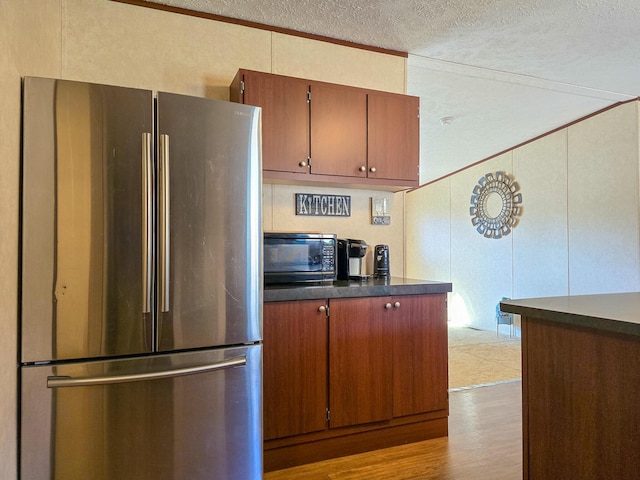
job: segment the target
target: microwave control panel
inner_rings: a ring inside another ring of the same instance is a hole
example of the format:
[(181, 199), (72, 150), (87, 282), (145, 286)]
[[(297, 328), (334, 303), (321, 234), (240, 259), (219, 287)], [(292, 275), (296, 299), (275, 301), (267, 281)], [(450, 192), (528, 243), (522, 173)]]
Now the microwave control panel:
[(323, 247), (323, 260), (322, 271), (327, 272), (335, 272), (335, 266), (336, 250), (335, 241), (327, 241)]

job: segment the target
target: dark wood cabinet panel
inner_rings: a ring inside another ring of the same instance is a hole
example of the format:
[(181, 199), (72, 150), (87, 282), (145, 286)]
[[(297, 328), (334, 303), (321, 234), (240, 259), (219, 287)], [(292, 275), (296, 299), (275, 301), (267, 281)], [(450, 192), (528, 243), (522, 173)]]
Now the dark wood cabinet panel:
[(598, 329), (563, 324), (561, 320), (555, 321), (554, 314), (542, 311), (546, 319), (522, 316), (523, 406), (524, 479), (618, 479), (637, 478), (640, 461), (640, 418), (637, 401), (640, 390), (640, 376), (637, 369), (640, 358), (640, 340), (637, 336), (613, 333)]
[(380, 93), (368, 93), (368, 178), (389, 179), (400, 179), (412, 181), (418, 181), (419, 155), (419, 98), (411, 96)]
[(330, 299), (329, 352), (330, 363), (329, 372), (330, 383), (329, 403), (331, 428), (382, 421), (392, 418), (392, 354), (390, 341), (392, 333), (391, 309), (384, 306), (391, 300), (387, 297), (364, 297), (366, 298)]
[(264, 344), (263, 349), (263, 396), (264, 436), (265, 440), (318, 431), (327, 428), (326, 414), (327, 402), (327, 314), (318, 307), (326, 306), (325, 300), (310, 300), (308, 301), (265, 303), (263, 313)]
[(332, 185), (364, 186), (392, 191), (418, 186), (419, 140), (418, 98), (410, 96), (241, 69), (230, 86), (230, 100), (262, 107), (263, 178), (268, 182), (283, 183), (299, 182)]
[(309, 119), (308, 92), (309, 86), (307, 82), (296, 78), (250, 71), (246, 71), (243, 75), (244, 81), (244, 104), (262, 107), (262, 136), (263, 170), (269, 170), (287, 172), (308, 173), (309, 139)]
[(367, 155), (366, 94), (361, 90), (348, 87), (318, 84), (312, 84), (311, 92), (311, 174), (336, 175), (356, 177), (367, 177)]
[[(448, 408), (447, 381), (447, 357), (446, 294), (374, 297), (264, 303), (264, 409), (265, 471), (358, 452), (446, 435)], [(329, 308), (328, 319), (318, 308), (327, 304)], [(326, 419), (327, 408), (330, 412), (329, 423)]]
[(448, 356), (446, 302), (446, 293), (437, 295), (415, 295), (394, 297), (391, 301), (393, 305), (393, 416), (398, 417), (439, 410), (448, 409)]

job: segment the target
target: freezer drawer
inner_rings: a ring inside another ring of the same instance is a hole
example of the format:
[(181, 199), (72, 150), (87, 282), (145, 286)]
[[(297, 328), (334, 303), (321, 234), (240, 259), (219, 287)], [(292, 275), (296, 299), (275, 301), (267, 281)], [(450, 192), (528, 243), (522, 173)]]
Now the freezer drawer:
[(261, 345), (88, 363), (22, 367), (20, 467), (22, 480), (49, 479), (139, 480), (184, 479), (231, 479), (246, 480), (262, 478)]

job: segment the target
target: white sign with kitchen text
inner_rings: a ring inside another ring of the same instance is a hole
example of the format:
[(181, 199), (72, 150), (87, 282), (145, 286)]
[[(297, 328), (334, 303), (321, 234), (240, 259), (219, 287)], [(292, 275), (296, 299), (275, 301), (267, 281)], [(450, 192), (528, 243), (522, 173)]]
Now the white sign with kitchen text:
[(309, 194), (301, 193), (295, 193), (296, 203), (296, 215), (311, 216), (322, 216), (347, 217), (351, 217), (351, 196), (344, 195)]

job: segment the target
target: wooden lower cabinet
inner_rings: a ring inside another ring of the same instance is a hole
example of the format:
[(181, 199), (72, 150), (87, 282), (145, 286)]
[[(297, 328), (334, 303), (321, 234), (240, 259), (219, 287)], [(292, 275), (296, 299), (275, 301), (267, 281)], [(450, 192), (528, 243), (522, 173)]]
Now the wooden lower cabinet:
[(327, 422), (327, 328), (326, 301), (308, 301), (265, 303), (263, 312), (263, 330), (264, 334), (263, 355), (263, 419), (264, 439), (266, 440), (324, 430)]
[(393, 330), (392, 317), (392, 310), (384, 307), (391, 300), (386, 297), (363, 297), (330, 300), (329, 341), (329, 398), (330, 426), (334, 428), (382, 421), (392, 419), (392, 373), (393, 369), (392, 334)]
[(374, 449), (447, 435), (448, 397), (446, 294), (431, 294), (264, 303), (264, 458), (266, 471)]
[(393, 417), (399, 417), (426, 412), (448, 409), (448, 340), (446, 294), (438, 295), (418, 295), (395, 297), (391, 299), (393, 310)]

